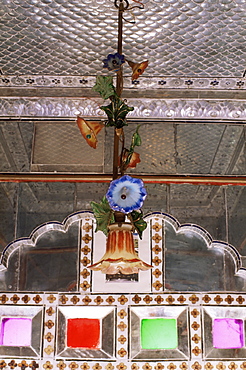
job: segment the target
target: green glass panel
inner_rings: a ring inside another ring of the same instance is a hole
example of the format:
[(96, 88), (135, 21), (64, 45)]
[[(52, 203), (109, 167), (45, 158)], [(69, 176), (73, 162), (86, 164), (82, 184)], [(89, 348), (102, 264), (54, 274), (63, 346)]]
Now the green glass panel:
[(177, 348), (178, 344), (177, 325), (176, 319), (157, 318), (155, 319), (142, 319), (141, 324), (141, 347), (144, 349), (172, 349)]

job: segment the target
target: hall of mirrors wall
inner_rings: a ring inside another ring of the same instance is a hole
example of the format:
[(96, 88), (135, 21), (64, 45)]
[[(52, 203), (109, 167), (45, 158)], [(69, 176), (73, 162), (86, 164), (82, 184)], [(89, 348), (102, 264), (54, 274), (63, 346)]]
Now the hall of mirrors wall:
[[(61, 221), (48, 221), (35, 228), (29, 238), (19, 237), (3, 250), (2, 269), (1, 273), (2, 291), (0, 296), (1, 332), (0, 355), (3, 368), (25, 364), (30, 367), (87, 368), (98, 369), (129, 368), (186, 368), (228, 366), (245, 366), (246, 347), (245, 340), (245, 280), (240, 257), (236, 248), (223, 241), (215, 241), (207, 230), (192, 222), (180, 224), (173, 216), (164, 212), (151, 212), (145, 218), (148, 224), (141, 241), (135, 234), (135, 248), (140, 258), (153, 266), (150, 271), (141, 271), (135, 276), (113, 276), (90, 270), (88, 266), (104, 254), (106, 238), (102, 232), (95, 233), (95, 220), (91, 211), (76, 211)], [(226, 188), (219, 188), (225, 199)], [(18, 217), (24, 218), (23, 207)], [(36, 184), (21, 184), (21, 187), (28, 186)], [(49, 208), (54, 212), (54, 207)], [(30, 213), (25, 217), (30, 218)]]
[[(239, 264), (244, 268), (245, 260), (245, 201), (246, 197), (245, 186), (211, 186), (186, 184), (176, 185), (154, 184), (145, 184), (148, 192), (143, 211), (145, 215), (155, 212), (161, 212), (166, 215), (161, 223), (163, 236), (159, 246), (163, 255), (163, 284), (160, 290), (189, 291), (244, 291), (244, 280), (239, 277), (234, 278), (234, 273), (238, 268), (230, 257), (229, 253), (208, 247), (209, 243), (194, 236), (189, 230), (176, 233), (180, 225), (186, 224), (200, 226), (211, 240), (224, 242), (232, 246), (241, 255)], [(90, 211), (90, 201), (99, 201), (109, 185), (105, 184), (60, 183), (1, 183), (2, 220), (1, 225), (1, 251), (10, 243), (17, 239), (26, 238), (37, 228), (46, 223), (58, 222), (62, 223), (69, 215), (78, 212), (82, 209)], [(49, 230), (41, 235), (38, 239), (35, 247), (22, 245), (9, 258), (10, 269), (2, 272), (1, 290), (14, 291), (20, 290), (27, 291), (37, 290), (62, 291), (78, 291), (78, 258), (81, 247), (81, 226), (79, 220), (72, 223), (65, 233), (57, 230)], [(98, 258), (104, 249), (105, 240), (100, 241), (101, 248), (97, 246), (96, 241), (99, 236), (104, 239), (100, 232), (93, 234), (95, 241), (92, 248), (97, 248)], [(154, 234), (148, 240), (149, 246), (145, 247), (148, 253), (155, 245)], [(149, 226), (144, 235), (155, 232)], [(140, 252), (142, 240), (138, 240)], [(154, 258), (159, 255), (152, 251)], [(168, 221), (173, 220), (174, 227)]]
[[(141, 240), (134, 234), (135, 249), (141, 259), (153, 266), (150, 270), (124, 277), (106, 275), (98, 271), (92, 271), (87, 267), (101, 258), (105, 251), (106, 238), (102, 232), (95, 233), (95, 222), (91, 209), (90, 201), (100, 202), (109, 185), (101, 183), (30, 182), (26, 183), (2, 182), (0, 186), (1, 207), (0, 242), (2, 254), (2, 267), (0, 273), (0, 312), (1, 320), (0, 365), (2, 369), (24, 368), (102, 370), (160, 370), (241, 369), (246, 369), (245, 318), (246, 287), (244, 273), (246, 251), (245, 236), (245, 215), (246, 193), (244, 186), (231, 186), (180, 184), (145, 184), (148, 195), (144, 203), (143, 212), (148, 225)], [(189, 125), (167, 124), (160, 129), (166, 133), (154, 148), (148, 140), (152, 135), (159, 137), (159, 125), (145, 124), (142, 134), (149, 146), (146, 154), (142, 153), (142, 161), (140, 172), (181, 174), (189, 173), (241, 175), (245, 173), (245, 158), (243, 154), (243, 126), (231, 125)], [(33, 122), (9, 122), (2, 127), (4, 135), (23, 140), (19, 147), (24, 149), (22, 158), (6, 156), (6, 163), (2, 164), (1, 171), (23, 172), (43, 170), (46, 158), (59, 158), (58, 148), (54, 145), (40, 151), (46, 141), (42, 141), (44, 132), (66, 134), (69, 127), (74, 134), (75, 148), (81, 146), (81, 139), (77, 137), (71, 122), (50, 127), (50, 123), (40, 125)], [(96, 171), (110, 172), (111, 154), (109, 150), (110, 134), (105, 133), (105, 146), (100, 149), (104, 153), (102, 162)], [(228, 143), (227, 153), (235, 154), (225, 159), (220, 151), (215, 149), (219, 143), (224, 147), (224, 142)], [(67, 170), (56, 163), (48, 163), (47, 172), (56, 169)], [(191, 136), (191, 131), (195, 138), (190, 147), (181, 140)], [(213, 148), (206, 149), (210, 134), (215, 138)], [(36, 148), (31, 145), (34, 132), (42, 135), (36, 137)], [(185, 151), (197, 153), (192, 158)], [(76, 157), (71, 153), (71, 165)], [(181, 157), (174, 156), (175, 148)], [(200, 155), (193, 147), (195, 142)], [(82, 168), (74, 166), (75, 171)], [(9, 152), (14, 153), (14, 147)]]

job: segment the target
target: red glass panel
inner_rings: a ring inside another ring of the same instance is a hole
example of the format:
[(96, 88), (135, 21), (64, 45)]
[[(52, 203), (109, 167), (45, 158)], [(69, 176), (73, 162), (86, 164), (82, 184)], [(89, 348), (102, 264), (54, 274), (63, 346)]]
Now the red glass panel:
[(73, 319), (67, 319), (67, 346), (71, 348), (80, 348), (95, 349), (99, 348), (100, 342), (100, 319), (75, 318)]

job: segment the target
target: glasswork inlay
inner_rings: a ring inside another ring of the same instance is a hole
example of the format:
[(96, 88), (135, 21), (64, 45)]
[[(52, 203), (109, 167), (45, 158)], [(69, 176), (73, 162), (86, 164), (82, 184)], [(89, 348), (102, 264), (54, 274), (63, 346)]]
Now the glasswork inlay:
[(172, 349), (177, 348), (178, 344), (177, 325), (176, 319), (156, 318), (158, 319), (143, 319), (141, 322), (141, 347), (144, 349)]
[(216, 348), (227, 349), (238, 348), (242, 348), (244, 345), (244, 337), (243, 324), (243, 320), (239, 319), (225, 318), (220, 319), (214, 319), (213, 324), (213, 346)]
[(2, 319), (1, 327), (0, 344), (0, 345), (7, 346), (30, 346), (31, 344), (31, 340), (32, 320), (29, 318), (9, 318), (7, 317)]
[(76, 318), (72, 319), (68, 319), (67, 324), (67, 346), (71, 348), (81, 348), (94, 349), (98, 349), (100, 345), (100, 320), (96, 319), (80, 318)]

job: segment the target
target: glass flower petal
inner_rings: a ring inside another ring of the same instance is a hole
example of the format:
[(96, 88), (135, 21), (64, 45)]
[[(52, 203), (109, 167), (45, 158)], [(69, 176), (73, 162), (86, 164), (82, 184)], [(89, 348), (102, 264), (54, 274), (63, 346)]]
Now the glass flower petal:
[(120, 70), (122, 64), (125, 62), (124, 55), (118, 54), (120, 53), (117, 53), (113, 54), (109, 54), (106, 59), (103, 60), (104, 63), (103, 68), (107, 68), (108, 70), (118, 72), (116, 71)]
[(106, 195), (111, 208), (116, 211), (119, 211), (125, 213), (129, 213), (133, 211), (133, 210), (137, 210), (141, 208), (146, 197), (147, 193), (142, 180), (126, 175), (118, 179), (114, 180), (110, 183), (110, 186)]

